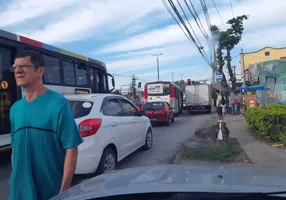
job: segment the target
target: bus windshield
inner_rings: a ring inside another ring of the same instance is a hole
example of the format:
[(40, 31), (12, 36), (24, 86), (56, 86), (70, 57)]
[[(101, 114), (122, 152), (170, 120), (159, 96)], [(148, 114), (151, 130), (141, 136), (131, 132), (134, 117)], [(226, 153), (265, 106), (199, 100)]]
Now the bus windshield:
[(149, 96), (160, 95), (169, 95), (171, 91), (170, 88), (170, 83), (166, 82), (161, 83), (157, 82), (159, 83), (151, 83), (147, 84), (146, 90), (147, 88), (147, 93)]

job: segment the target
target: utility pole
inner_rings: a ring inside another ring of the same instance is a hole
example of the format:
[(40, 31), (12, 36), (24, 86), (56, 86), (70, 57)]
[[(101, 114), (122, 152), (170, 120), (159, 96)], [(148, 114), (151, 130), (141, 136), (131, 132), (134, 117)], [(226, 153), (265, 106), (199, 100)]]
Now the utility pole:
[(134, 74), (132, 77), (132, 87), (133, 99), (135, 103), (136, 95), (136, 79)]
[(182, 77), (184, 74), (183, 73), (178, 75), (182, 76), (181, 77), (181, 80), (183, 80)]
[(245, 84), (245, 71), (244, 60), (244, 56), (243, 49), (241, 49), (241, 56), (242, 64), (241, 62), (242, 67), (242, 71), (243, 81), (244, 86)]
[(162, 53), (158, 54), (154, 54), (152, 55), (157, 57), (157, 74), (158, 82), (160, 80), (159, 71), (159, 56), (164, 54)]
[(212, 73), (213, 71), (212, 78), (212, 82), (214, 85), (215, 79), (215, 78), (217, 71), (217, 66), (216, 51), (216, 45), (213, 39), (213, 54), (214, 52), (213, 57), (214, 61), (213, 62), (213, 66)]

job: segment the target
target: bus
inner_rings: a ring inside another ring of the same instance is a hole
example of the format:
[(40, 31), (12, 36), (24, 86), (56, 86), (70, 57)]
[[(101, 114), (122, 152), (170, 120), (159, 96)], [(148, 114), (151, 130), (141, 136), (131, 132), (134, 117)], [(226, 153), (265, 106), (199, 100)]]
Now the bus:
[[(22, 98), (25, 94), (24, 88), (17, 87), (13, 72), (11, 72), (11, 67), (14, 61), (14, 58), (19, 51), (24, 50), (31, 50), (39, 52), (43, 57), (45, 61), (45, 73), (43, 79), (44, 85), (48, 88), (64, 95), (71, 94), (103, 93), (109, 93), (114, 89), (115, 85), (114, 77), (107, 72), (106, 66), (103, 62), (84, 56), (62, 49), (25, 37), (1, 30), (0, 31), (0, 112), (0, 153), (6, 150), (10, 150), (10, 126), (9, 115), (10, 109), (14, 102)], [(111, 78), (112, 84), (112, 89), (109, 88), (109, 78)]]
[(164, 101), (169, 103), (174, 109), (175, 114), (177, 115), (181, 113), (183, 109), (183, 92), (180, 87), (173, 82), (169, 81), (158, 81), (156, 82), (149, 82), (145, 84), (144, 91), (144, 103), (158, 101)]

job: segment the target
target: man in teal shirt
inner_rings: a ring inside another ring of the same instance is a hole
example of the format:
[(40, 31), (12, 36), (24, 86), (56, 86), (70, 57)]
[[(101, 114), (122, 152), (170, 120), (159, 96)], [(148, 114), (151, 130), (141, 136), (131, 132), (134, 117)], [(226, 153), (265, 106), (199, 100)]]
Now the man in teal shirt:
[(42, 80), (45, 70), (43, 57), (39, 53), (32, 51), (22, 51), (16, 55), (13, 67), (15, 77), (17, 85), (25, 89), (26, 96), (14, 104), (10, 110), (11, 130), (12, 156), (12, 173), (10, 179), (10, 200), (44, 200), (49, 199), (66, 190), (71, 186), (72, 179), (76, 166), (78, 152), (77, 148), (83, 141), (80, 135), (71, 110), (69, 103), (64, 96), (46, 88), (43, 84)]

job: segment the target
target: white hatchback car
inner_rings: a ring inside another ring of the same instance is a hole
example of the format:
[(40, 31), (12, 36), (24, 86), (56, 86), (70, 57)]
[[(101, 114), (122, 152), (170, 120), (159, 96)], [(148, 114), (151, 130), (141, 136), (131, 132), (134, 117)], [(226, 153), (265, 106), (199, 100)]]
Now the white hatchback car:
[(90, 94), (86, 95), (67, 95), (66, 97), (70, 103), (73, 113), (81, 135), (85, 141), (78, 147), (79, 152), (76, 170), (75, 174), (88, 174), (96, 172), (100, 174), (116, 169), (116, 164), (124, 158), (141, 147), (147, 150), (151, 148), (153, 144), (152, 128), (149, 119), (141, 113), (135, 105), (123, 96), (108, 94)]

